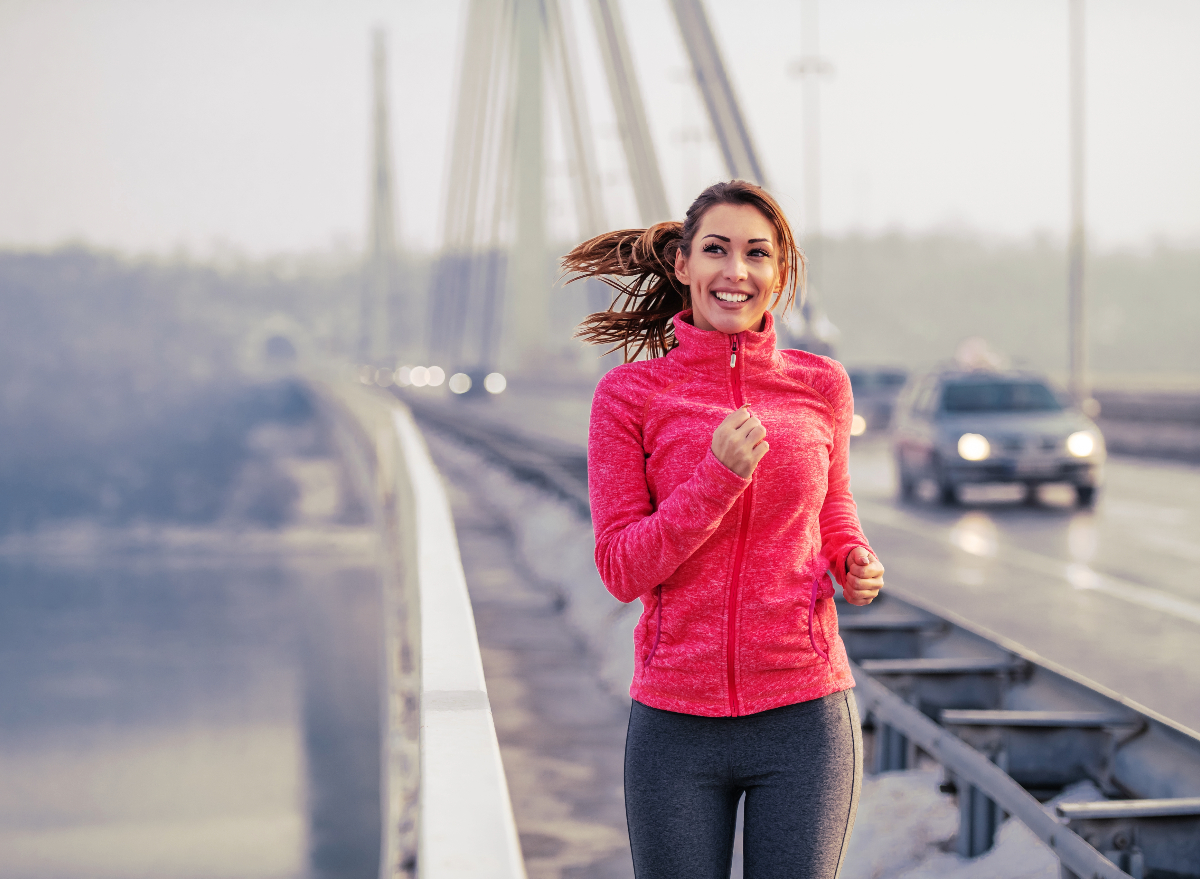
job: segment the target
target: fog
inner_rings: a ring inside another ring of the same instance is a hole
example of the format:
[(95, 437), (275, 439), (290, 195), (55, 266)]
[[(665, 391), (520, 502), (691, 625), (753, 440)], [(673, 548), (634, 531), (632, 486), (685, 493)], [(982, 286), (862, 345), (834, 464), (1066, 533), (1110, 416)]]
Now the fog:
[[(387, 30), (401, 244), (412, 250), (437, 248), (464, 4), (353, 0), (339, 4), (138, 2), (134, 0), (2, 0), (0, 18), (0, 246), (45, 247), (75, 240), (128, 253), (220, 253), (234, 250), (258, 256), (312, 250), (357, 251), (365, 239), (369, 153), (368, 30), (377, 23)], [(823, 229), (830, 234), (967, 230), (989, 237), (1065, 236), (1067, 217), (1067, 4), (1025, 0), (963, 4), (947, 0), (852, 0), (820, 6), (820, 52), (834, 67), (822, 86)], [(1088, 217), (1094, 242), (1101, 247), (1200, 240), (1200, 120), (1190, 111), (1200, 96), (1200, 9), (1185, 0), (1091, 0), (1087, 5), (1087, 123)], [(800, 53), (800, 5), (789, 0), (711, 0), (712, 23), (773, 187), (796, 222), (803, 227), (800, 82), (787, 71)], [(623, 5), (635, 60), (673, 211), (681, 212), (694, 193), (723, 172), (666, 0)], [(585, 3), (566, 4), (575, 23), (610, 220), (615, 227), (636, 221)], [(561, 241), (575, 234), (568, 200), (551, 203), (552, 228)], [(566, 191), (564, 164), (550, 166), (551, 192)]]
[[(383, 335), (392, 353), (366, 372), (424, 361), (430, 329), (430, 284), (438, 272), (465, 3), (97, 0), (0, 0), (0, 705), (0, 858), (26, 876), (333, 876), (370, 874), (379, 851), (379, 586), (376, 535), (312, 383), (358, 376), (372, 174), (369, 51), (372, 28), (385, 30), (397, 234)], [(713, 27), (769, 179), (813, 260), (812, 302), (841, 361), (918, 369), (949, 357), (964, 337), (983, 335), (998, 352), (1061, 383), (1066, 375), (1067, 82), (1065, 1), (843, 0), (821, 4), (821, 53), (834, 69), (822, 86), (822, 225), (804, 213), (800, 82), (787, 72), (800, 53), (800, 5), (792, 0), (708, 0)], [(1200, 6), (1180, 0), (1088, 0), (1087, 152), (1089, 348), (1097, 389), (1200, 388), (1200, 123)], [(680, 216), (698, 189), (726, 175), (666, 0), (622, 5), (671, 210)], [(563, 0), (575, 28), (607, 226), (636, 226), (639, 220), (585, 2)], [(583, 405), (600, 370), (598, 354), (572, 340), (573, 327), (598, 301), (581, 285), (554, 288), (542, 371), (510, 374), (511, 398), (536, 399), (549, 387)], [(546, 133), (548, 268), (581, 235), (562, 136)]]
[[(359, 1), (329, 6), (269, 2), (205, 4), (2, 0), (0, 30), (0, 248), (11, 254), (88, 250), (133, 271), (138, 260), (187, 272), (205, 264), (233, 273), (204, 287), (230, 338), (245, 341), (266, 306), (254, 298), (239, 300), (247, 323), (238, 325), (215, 291), (279, 274), (278, 291), (325, 285), (327, 296), (271, 305), (326, 340), (325, 353), (349, 355), (358, 287), (352, 269), (365, 247), (370, 157), (369, 34), (377, 25), (386, 31), (398, 247), (425, 273), (439, 246), (465, 4)], [(714, 0), (708, 4), (713, 27), (771, 183), (814, 259), (815, 295), (841, 333), (837, 351), (848, 361), (917, 364), (946, 355), (963, 335), (995, 330), (997, 345), (1031, 366), (1061, 374), (1065, 367), (1065, 234), (1067, 223), (1066, 4), (859, 1), (820, 5), (820, 54), (832, 66), (821, 87), (821, 238), (814, 238), (804, 208), (800, 81), (788, 71), (800, 53), (800, 4), (771, 0), (753, 5)], [(1092, 0), (1087, 4), (1086, 174), (1094, 367), (1103, 382), (1129, 373), (1166, 377), (1200, 371), (1185, 334), (1195, 320), (1196, 250), (1200, 244), (1200, 120), (1186, 109), (1200, 99), (1200, 8), (1173, 0), (1137, 4)], [(623, 7), (671, 209), (681, 214), (696, 191), (725, 173), (666, 0)], [(565, 3), (585, 86), (606, 218), (613, 228), (638, 223), (586, 3)], [(548, 230), (558, 253), (580, 237), (561, 137), (547, 133)], [(587, 305), (569, 290), (554, 294), (559, 348), (570, 349), (570, 327)], [(421, 285), (412, 274), (403, 306), (408, 321), (426, 322)], [(191, 297), (187, 312), (209, 322), (208, 303)], [(1033, 332), (1005, 325), (1017, 313)]]

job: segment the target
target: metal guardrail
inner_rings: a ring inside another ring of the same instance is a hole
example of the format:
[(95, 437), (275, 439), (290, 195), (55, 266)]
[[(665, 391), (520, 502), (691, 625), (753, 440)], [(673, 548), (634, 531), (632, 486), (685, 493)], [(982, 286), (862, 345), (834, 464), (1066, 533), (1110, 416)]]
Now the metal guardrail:
[[(988, 800), (1020, 820), (1056, 853), (1068, 874), (1089, 879), (1130, 879), (1129, 875), (1117, 867), (1087, 842), (1044, 811), (1039, 802), (1001, 768), (927, 717), (852, 663), (858, 701), (862, 715), (873, 714), (876, 721), (898, 731), (960, 779), (960, 838), (980, 835), (994, 829), (995, 814), (988, 822), (982, 813), (989, 809)], [(991, 847), (989, 838), (983, 848)]]
[(340, 446), (379, 526), (386, 597), (385, 637), (387, 684), (384, 715), (384, 835), (380, 879), (391, 879), (415, 873), (424, 879), (522, 879), (526, 875), (484, 677), (476, 630), (448, 499), (423, 439), (407, 408), (388, 393), (351, 386), (314, 383), (315, 390), (329, 411)]
[[(875, 729), (875, 771), (906, 768), (918, 748), (946, 768), (949, 787), (957, 789), (959, 809), (958, 853), (971, 858), (989, 850), (1005, 813), (1017, 817), (1054, 850), (1062, 863), (1063, 877), (1200, 877), (1200, 735), (1016, 645), (894, 588), (869, 608), (845, 608), (839, 624), (854, 666), (864, 717)], [(1054, 816), (1039, 805), (1034, 792), (1046, 797), (1082, 779), (1092, 779), (1111, 799), (1093, 803), (1059, 803)]]

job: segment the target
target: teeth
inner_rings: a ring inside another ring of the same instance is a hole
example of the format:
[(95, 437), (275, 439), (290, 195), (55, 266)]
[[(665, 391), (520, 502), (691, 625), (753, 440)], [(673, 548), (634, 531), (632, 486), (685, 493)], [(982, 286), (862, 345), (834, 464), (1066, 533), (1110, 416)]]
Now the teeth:
[(714, 295), (721, 300), (731, 302), (742, 302), (746, 301), (751, 297), (747, 294), (742, 294), (722, 292), (718, 292), (714, 291)]

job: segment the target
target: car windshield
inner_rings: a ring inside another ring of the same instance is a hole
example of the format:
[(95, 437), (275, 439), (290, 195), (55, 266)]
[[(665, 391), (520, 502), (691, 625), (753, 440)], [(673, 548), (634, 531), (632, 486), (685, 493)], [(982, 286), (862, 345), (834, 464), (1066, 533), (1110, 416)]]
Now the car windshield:
[(948, 383), (943, 389), (942, 410), (951, 413), (1059, 411), (1063, 408), (1051, 390), (1044, 384), (1034, 381), (973, 381), (967, 382)]
[(898, 391), (905, 382), (907, 377), (902, 373), (887, 371), (867, 371), (853, 370), (848, 373), (853, 392), (857, 395), (876, 391), (891, 392)]

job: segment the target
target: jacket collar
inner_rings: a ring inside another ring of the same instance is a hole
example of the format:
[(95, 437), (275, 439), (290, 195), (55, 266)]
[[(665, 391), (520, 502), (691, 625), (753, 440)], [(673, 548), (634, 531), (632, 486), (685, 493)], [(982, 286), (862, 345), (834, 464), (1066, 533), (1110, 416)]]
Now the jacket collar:
[[(678, 346), (669, 353), (688, 365), (722, 364), (728, 368), (736, 337), (722, 333), (697, 329), (691, 321), (692, 313), (690, 309), (679, 312), (672, 319)], [(768, 365), (773, 359), (775, 353), (776, 337), (773, 314), (768, 310), (761, 331), (748, 331), (736, 334), (738, 360), (747, 365)]]

